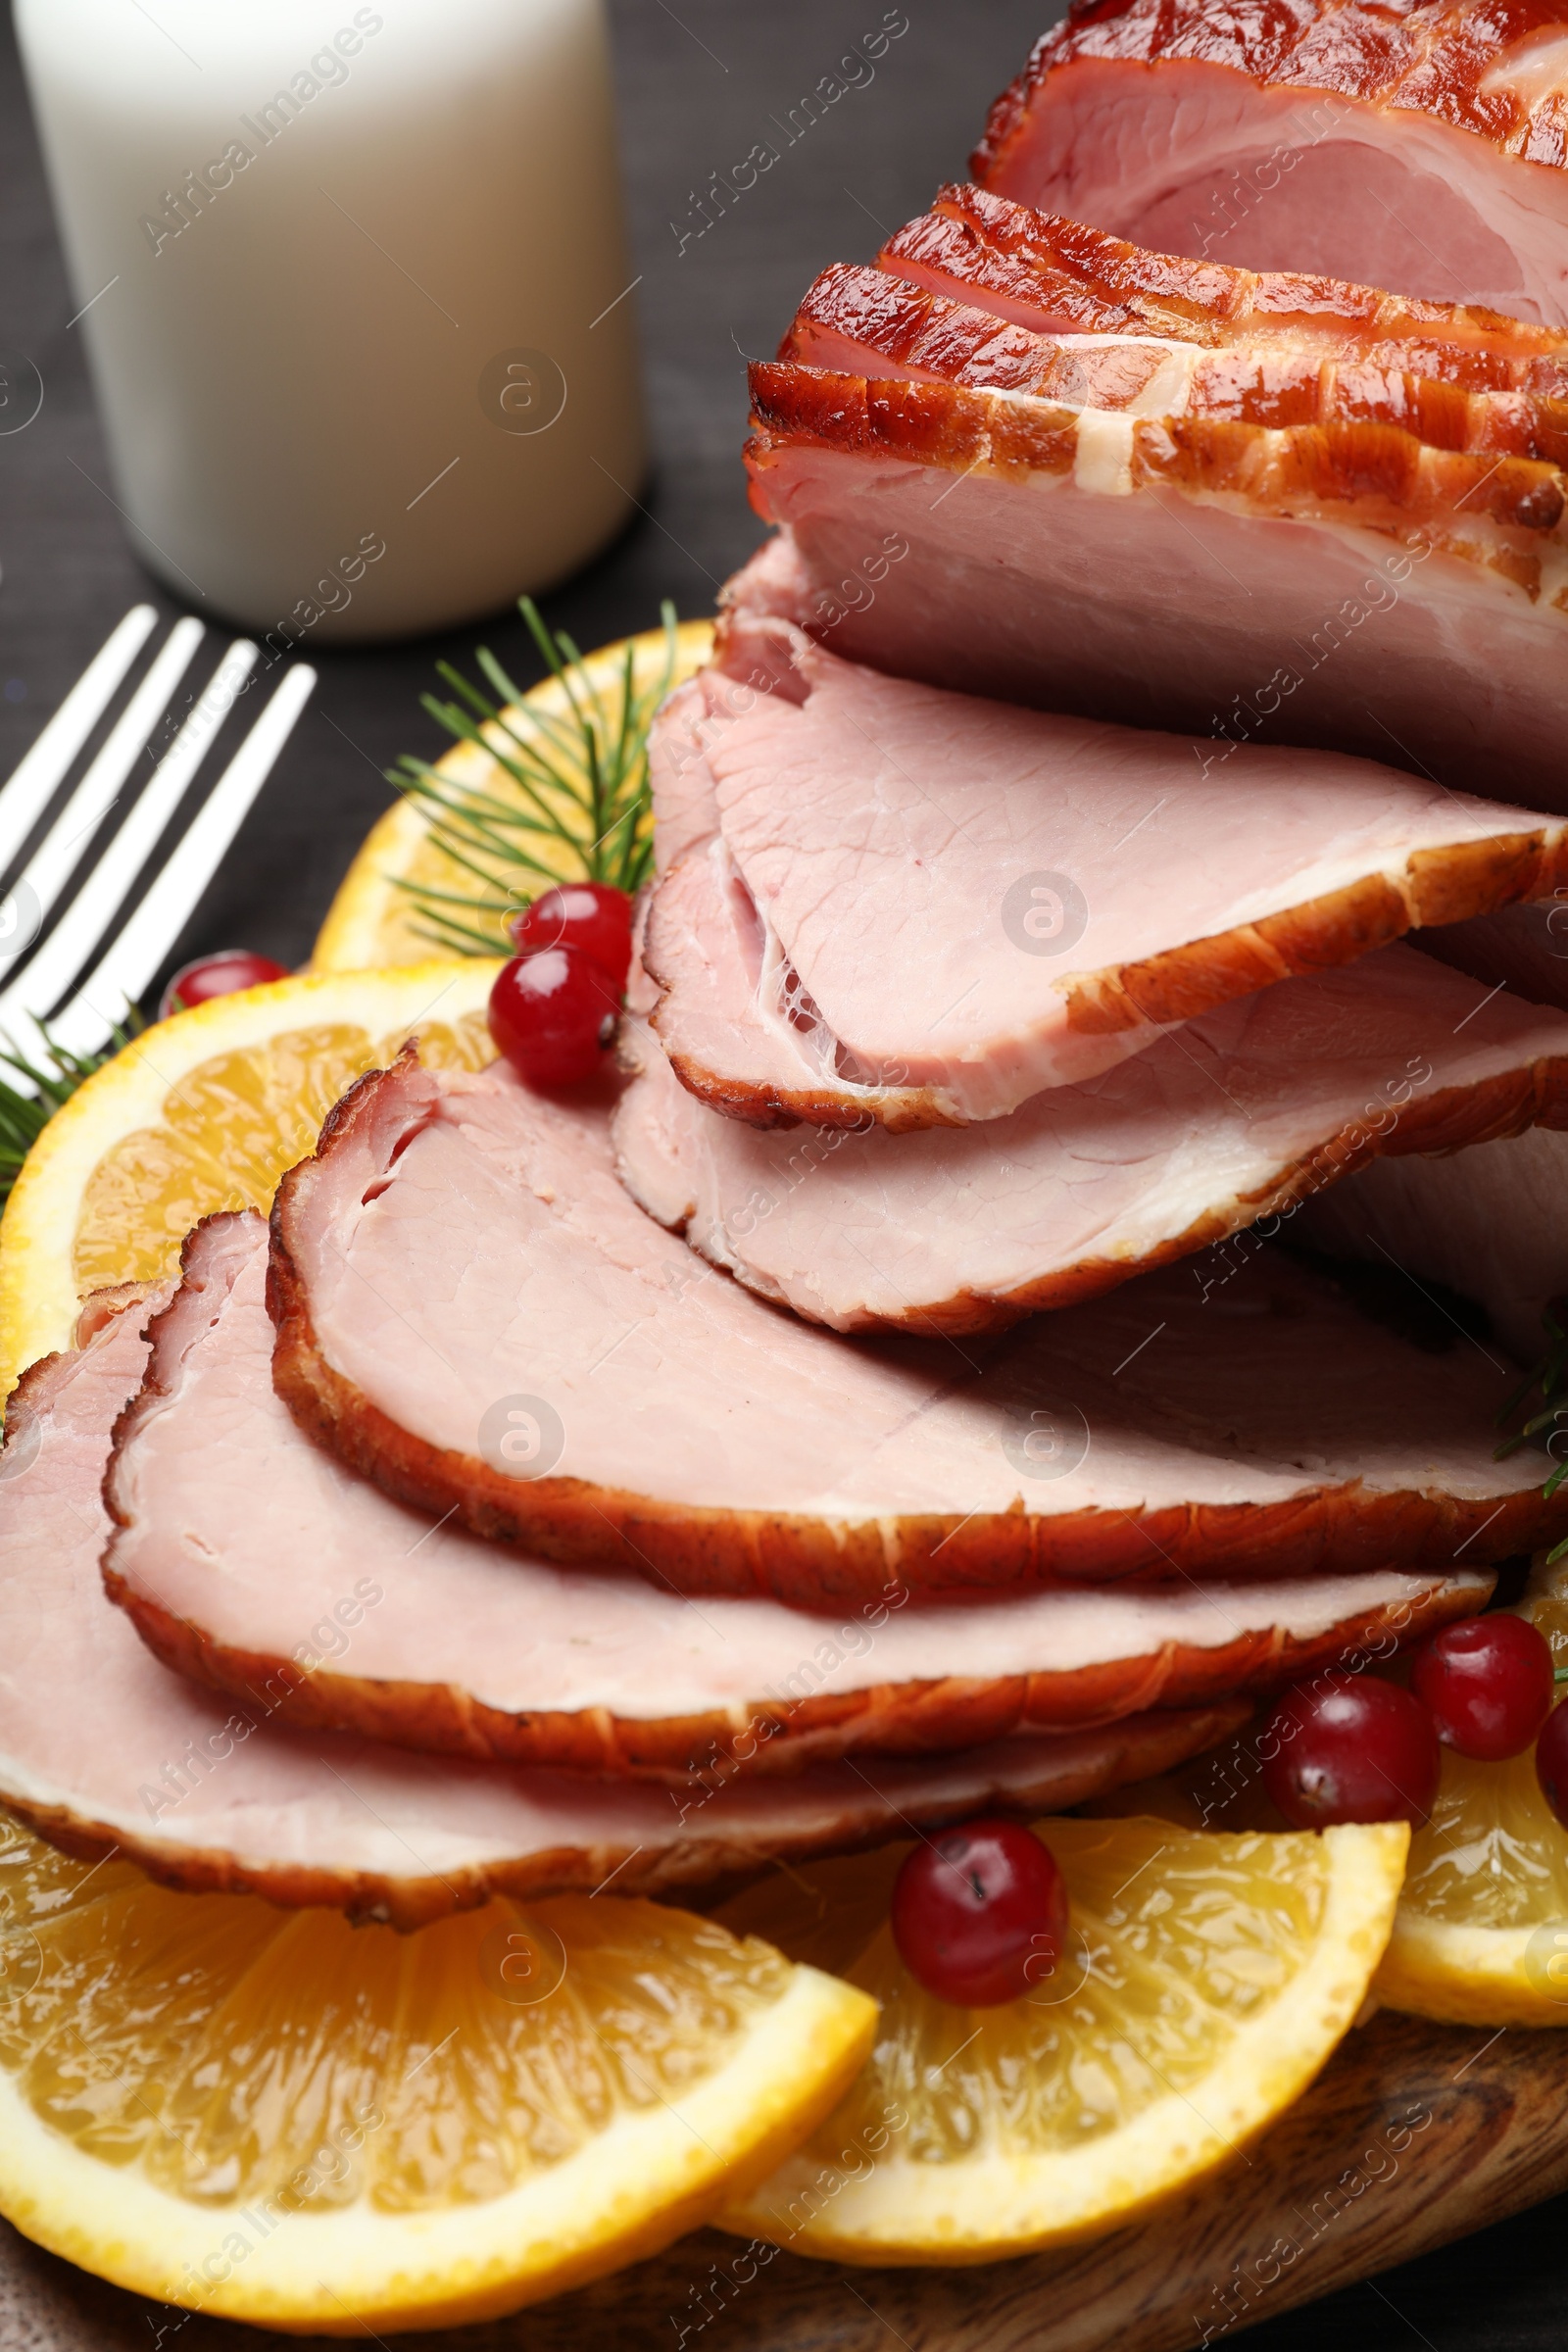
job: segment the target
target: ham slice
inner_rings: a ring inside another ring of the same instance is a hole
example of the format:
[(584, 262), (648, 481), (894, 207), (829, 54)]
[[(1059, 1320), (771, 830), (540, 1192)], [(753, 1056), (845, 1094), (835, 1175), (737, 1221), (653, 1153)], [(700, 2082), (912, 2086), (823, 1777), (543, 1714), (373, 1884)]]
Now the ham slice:
[(272, 1329), (266, 1307), (267, 1226), (249, 1215), (212, 1220), (186, 1246), (184, 1287), (156, 1324), (146, 1385), (119, 1428), (105, 1496), (119, 1529), (105, 1558), (105, 1583), (164, 1661), (243, 1696), (274, 1690), (285, 1720), (370, 1733), (403, 1744), (510, 1761), (636, 1774), (715, 1769), (791, 1773), (824, 1756), (928, 1752), (1267, 1688), (1369, 1646), (1389, 1648), (1486, 1601), (1489, 1576), (1388, 1571), (1258, 1585), (1178, 1583), (1150, 1592), (1047, 1592), (922, 1606), (895, 1580), (873, 1607), (843, 1623), (761, 1599), (713, 1599), (700, 1607), (634, 1575), (554, 1568), (429, 1523), (334, 1462), (301, 1432), (270, 1386)]
[[(1241, 338), (1218, 349), (1155, 334), (1031, 331), (966, 300), (948, 299), (874, 269), (835, 265), (813, 281), (781, 347), (780, 360), (873, 379), (952, 384), (1020, 394), (1100, 415), (1163, 419), (1168, 429), (1218, 420), (1277, 428), (1395, 428), (1435, 449), (1523, 457), (1559, 466), (1568, 456), (1568, 364), (1502, 361), (1464, 346), (1452, 353), (1429, 344), (1410, 351), (1386, 343), (1369, 355), (1327, 358), (1318, 342), (1275, 334)], [(1547, 378), (1545, 389), (1495, 388), (1495, 376)]]
[(1289, 271), (1262, 273), (1132, 244), (1077, 220), (1039, 211), (970, 184), (941, 188), (930, 209), (896, 232), (876, 255), (879, 270), (1042, 333), (1154, 336), (1293, 365), (1306, 355), (1323, 362), (1363, 362), (1410, 371), (1425, 380), (1482, 389), (1529, 388), (1550, 394), (1562, 391), (1568, 340), (1564, 330), (1484, 309), (1419, 300), (1397, 290)]
[(1159, 1025), (1198, 1015), (1285, 977), (1346, 962), (1408, 929), (1544, 892), (1568, 855), (1563, 824), (1452, 793), (1363, 760), (1240, 746), (1224, 760), (1193, 742), (1038, 713), (898, 681), (840, 659), (786, 622), (731, 621), (719, 662), (677, 690), (656, 723), (650, 760), (665, 868), (648, 914), (643, 962), (663, 994), (653, 1020), (681, 1081), (716, 1107), (762, 1125), (791, 1117), (906, 1127), (997, 1118), (1042, 1091), (1090, 1080), (1150, 1043)]
[(1024, 1814), (1058, 1809), (1146, 1772), (1162, 1770), (1231, 1731), (1246, 1712), (1241, 1701), (1138, 1716), (1110, 1728), (1000, 1741), (957, 1757), (819, 1766), (786, 1783), (710, 1776), (676, 1789), (421, 1756), (344, 1735), (281, 1729), (265, 1690), (234, 1699), (193, 1686), (159, 1663), (104, 1595), (97, 1562), (110, 1526), (99, 1495), (115, 1416), (140, 1384), (147, 1351), (141, 1312), (101, 1319), (78, 1353), (48, 1358), (25, 1375), (9, 1403), (0, 1501), (0, 1802), (69, 1851), (90, 1857), (117, 1850), (175, 1886), (256, 1891), (281, 1904), (330, 1904), (410, 1927), (496, 1891), (543, 1893), (613, 1883), (623, 1892), (679, 1886), (754, 1869), (760, 1861), (878, 1842), (910, 1820), (933, 1824), (996, 1806)]
[(728, 592), (733, 607), (781, 614), (831, 640), (836, 654), (931, 684), (1207, 736), (1194, 760), (1230, 762), (1261, 739), (1338, 746), (1399, 763), (1448, 784), (1568, 809), (1557, 687), (1568, 644), (1568, 578), (1562, 476), (1555, 463), (1435, 446), (1381, 420), (1271, 425), (1226, 415), (1136, 416), (949, 380), (899, 381), (780, 361), (752, 367), (753, 437), (747, 448), (754, 507), (786, 532), (786, 546), (748, 565)]
[(916, 1330), (976, 1331), (1096, 1294), (1285, 1208), (1379, 1154), (1447, 1152), (1541, 1123), (1568, 1129), (1568, 1016), (1493, 993), (1399, 945), (1338, 971), (1288, 981), (1182, 1025), (1094, 1081), (1039, 1094), (1004, 1120), (895, 1137), (871, 1123), (826, 1135), (757, 1129), (714, 1113), (679, 1085), (657, 1040), (642, 1023), (622, 1028), (638, 1075), (615, 1110), (613, 1135), (620, 1177), (647, 1211), (756, 1291), (838, 1331), (901, 1324)]
[(561, 1561), (632, 1567), (691, 1593), (770, 1593), (801, 1606), (875, 1601), (895, 1576), (914, 1592), (1041, 1583), (1338, 1572), (1453, 1557), (1484, 1565), (1568, 1528), (1568, 1494), (1544, 1503), (1530, 1465), (1490, 1458), (1497, 1377), (1470, 1351), (1434, 1359), (1362, 1320), (1333, 1290), (1272, 1255), (1233, 1285), (1200, 1259), (982, 1343), (832, 1336), (779, 1312), (710, 1268), (635, 1205), (615, 1178), (606, 1110), (532, 1095), (508, 1072), (425, 1073), (408, 1056), (353, 1089), (328, 1121), (318, 1154), (285, 1177), (273, 1210), (274, 1384), (301, 1423), (398, 1498)]
[(995, 105), (972, 171), (996, 192), (1074, 216), (1161, 250), (1235, 263), (1258, 271), (1297, 270), (1405, 288), (1436, 301), (1480, 303), (1554, 323), (1568, 317), (1568, 34), (1554, 10), (1489, 7), (1484, 0), (1430, 0), (1373, 12), (1349, 0), (1304, 0), (1285, 11), (1250, 0), (1219, 12), (1202, 0), (1109, 0), (1079, 8), (1039, 43), (1024, 72)]

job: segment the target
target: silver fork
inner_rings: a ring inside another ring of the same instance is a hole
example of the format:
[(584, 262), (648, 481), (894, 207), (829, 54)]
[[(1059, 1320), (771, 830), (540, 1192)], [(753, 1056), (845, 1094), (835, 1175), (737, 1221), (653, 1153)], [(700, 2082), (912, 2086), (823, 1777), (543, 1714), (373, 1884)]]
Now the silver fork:
[[(149, 985), (220, 864), (273, 765), (316, 682), (316, 671), (305, 663), (290, 666), (127, 920), (122, 911), (254, 665), (258, 648), (244, 639), (229, 645), (175, 736), (138, 789), (130, 780), (204, 635), (203, 623), (189, 616), (176, 622), (0, 906), (0, 1038), (26, 1061), (53, 1070), (50, 1040), (74, 1056), (100, 1051)], [(0, 873), (5, 870), (72, 769), (90, 732), (111, 706), (157, 622), (153, 608), (142, 604), (125, 614), (0, 791)], [(126, 812), (51, 930), (48, 924), (90, 838), (128, 794)], [(5, 1082), (17, 1092), (31, 1092), (30, 1083), (8, 1067)]]

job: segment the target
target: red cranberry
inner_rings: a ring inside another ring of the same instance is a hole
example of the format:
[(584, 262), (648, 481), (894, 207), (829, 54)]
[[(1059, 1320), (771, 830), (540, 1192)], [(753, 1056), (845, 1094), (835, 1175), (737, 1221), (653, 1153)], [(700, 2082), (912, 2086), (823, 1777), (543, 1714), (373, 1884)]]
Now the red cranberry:
[(194, 959), (180, 968), (167, 985), (160, 1003), (159, 1019), (213, 999), (289, 977), (288, 968), (272, 960), (243, 950), (230, 950)]
[(1013, 1822), (986, 1819), (946, 1832), (915, 1847), (902, 1866), (892, 1896), (891, 1925), (896, 1945), (908, 1971), (936, 1997), (964, 2007), (992, 2006), (1019, 1998), (1054, 1972), (1064, 1950), (1069, 1903), (1061, 1873), (1052, 1853), (1029, 1830)]
[(1560, 1704), (1553, 1707), (1540, 1733), (1536, 1749), (1537, 1773), (1542, 1790), (1550, 1809), (1559, 1822), (1568, 1828), (1568, 1704)]
[(589, 955), (570, 947), (556, 947), (512, 959), (497, 977), (489, 1001), (489, 1028), (497, 1048), (529, 1084), (547, 1088), (567, 1085), (593, 1075), (613, 1036), (620, 999), (602, 967)]
[(1287, 1691), (1267, 1723), (1259, 1742), (1264, 1787), (1277, 1809), (1296, 1827), (1317, 1829), (1337, 1824), (1404, 1820), (1419, 1828), (1429, 1817), (1439, 1785), (1441, 1754), (1435, 1723), (1424, 1703), (1392, 1682), (1331, 1670)]
[(1520, 1754), (1532, 1744), (1551, 1708), (1554, 1692), (1552, 1652), (1544, 1638), (1533, 1624), (1512, 1614), (1498, 1613), (1448, 1625), (1416, 1649), (1413, 1662), (1412, 1690), (1432, 1711), (1441, 1740), (1467, 1757), (1495, 1762)]
[(630, 960), (632, 902), (625, 892), (608, 885), (585, 883), (557, 886), (544, 891), (530, 906), (506, 925), (519, 955), (530, 955), (559, 946), (577, 949), (598, 962), (612, 982), (618, 997), (625, 989)]

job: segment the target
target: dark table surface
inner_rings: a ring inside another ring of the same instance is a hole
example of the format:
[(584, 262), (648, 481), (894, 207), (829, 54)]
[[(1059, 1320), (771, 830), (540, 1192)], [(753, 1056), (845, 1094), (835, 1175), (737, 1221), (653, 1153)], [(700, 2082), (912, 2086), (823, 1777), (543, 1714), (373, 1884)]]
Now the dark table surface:
[[(849, 94), (710, 234), (679, 251), (669, 221), (687, 219), (691, 191), (882, 17), (868, 0), (612, 0), (624, 160), (656, 458), (642, 516), (602, 561), (545, 601), (548, 617), (587, 648), (654, 623), (662, 597), (697, 617), (760, 534), (745, 499), (739, 454), (746, 410), (744, 357), (769, 353), (809, 277), (830, 260), (863, 258), (947, 176), (959, 176), (988, 103), (1057, 10), (1010, 0), (908, 0), (909, 30), (883, 57), (873, 83)], [(141, 598), (171, 614), (180, 608), (136, 564), (122, 533), (22, 84), (9, 28), (0, 38), (0, 348), (27, 353), (44, 378), (44, 405), (27, 430), (0, 440), (0, 776), (9, 770), (119, 616)], [(350, 856), (390, 798), (380, 770), (405, 750), (434, 756), (443, 740), (417, 705), (437, 658), (466, 656), (476, 632), (312, 656), (321, 681), (294, 738), (171, 962), (233, 943), (300, 963)], [(1558, 2352), (1568, 2336), (1568, 2199), (1558, 2199), (1432, 2257), (1249, 2332), (1258, 2352), (1333, 2343), (1350, 2352)], [(149, 2344), (152, 2307), (85, 2279), (0, 2230), (0, 2347), (7, 2352), (91, 2352)], [(521, 679), (538, 673), (518, 621), (505, 614), (481, 632)], [(198, 2320), (180, 2331), (188, 2352), (259, 2342), (256, 2332)]]

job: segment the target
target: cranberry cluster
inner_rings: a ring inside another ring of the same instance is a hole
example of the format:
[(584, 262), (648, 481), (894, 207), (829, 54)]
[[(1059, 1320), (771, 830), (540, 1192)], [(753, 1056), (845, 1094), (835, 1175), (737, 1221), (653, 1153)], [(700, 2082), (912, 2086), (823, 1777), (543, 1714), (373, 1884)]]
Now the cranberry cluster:
[(1264, 1787), (1277, 1809), (1298, 1828), (1402, 1819), (1421, 1827), (1430, 1816), (1439, 1786), (1442, 1744), (1478, 1761), (1502, 1761), (1536, 1745), (1540, 1785), (1556, 1818), (1568, 1824), (1568, 1709), (1554, 1709), (1554, 1669), (1551, 1648), (1535, 1626), (1513, 1615), (1495, 1613), (1448, 1625), (1413, 1653), (1410, 1689), (1371, 1677), (1332, 1671), (1285, 1692), (1258, 1740)]
[(528, 1084), (542, 1088), (563, 1087), (592, 1076), (612, 1040), (629, 970), (631, 951), (631, 901), (625, 892), (602, 883), (561, 885), (547, 890), (507, 926), (517, 953), (497, 977), (489, 1002), (489, 1028), (497, 1048)]
[[(1568, 1706), (1553, 1707), (1555, 1677), (1551, 1648), (1533, 1624), (1499, 1613), (1450, 1625), (1424, 1642), (1413, 1654), (1411, 1688), (1333, 1669), (1284, 1693), (1258, 1740), (1266, 1791), (1286, 1820), (1300, 1828), (1403, 1819), (1418, 1827), (1428, 1819), (1437, 1794), (1443, 1743), (1475, 1760), (1499, 1761), (1523, 1753), (1534, 1741), (1541, 1787), (1555, 1817), (1568, 1826)], [(1004, 1820), (977, 1820), (916, 1845), (900, 1870), (890, 1910), (893, 1937), (907, 1970), (936, 1998), (979, 2008), (1033, 1995), (1054, 1975), (1066, 1949), (1069, 1902), (1062, 1874), (1049, 1848), (1030, 1830)]]

